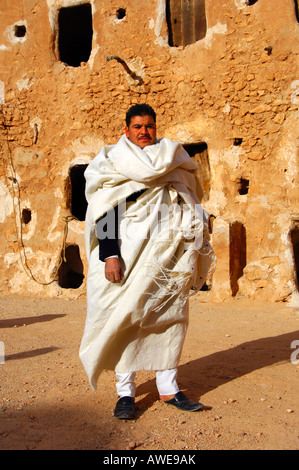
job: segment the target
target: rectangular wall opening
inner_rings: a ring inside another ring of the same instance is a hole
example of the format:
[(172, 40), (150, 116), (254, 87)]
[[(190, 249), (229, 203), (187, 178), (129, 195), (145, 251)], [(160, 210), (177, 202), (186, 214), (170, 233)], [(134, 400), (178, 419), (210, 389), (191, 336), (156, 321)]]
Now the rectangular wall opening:
[(92, 38), (93, 34), (92, 21), (92, 11), (90, 3), (82, 4), (83, 5), (61, 8), (58, 14), (58, 42), (59, 60), (70, 66), (79, 67), (82, 62), (87, 62), (89, 59), (92, 47)]
[(65, 250), (65, 257), (66, 261), (63, 261), (59, 269), (58, 274), (58, 283), (60, 287), (68, 289), (77, 289), (82, 285), (84, 277), (83, 270), (83, 264), (81, 260), (79, 248), (77, 245), (68, 245)]
[(79, 220), (84, 222), (87, 208), (87, 202), (85, 196), (85, 181), (84, 172), (88, 165), (86, 164), (81, 164), (72, 167), (69, 172), (70, 186), (69, 190), (71, 194), (70, 202), (71, 208), (71, 214)]
[(299, 287), (299, 227), (296, 227), (291, 231), (290, 236), (291, 241), (292, 245), (294, 262), (295, 277), (295, 281), (297, 288), (298, 291)]
[(22, 223), (25, 225), (27, 225), (31, 220), (32, 219), (31, 210), (27, 208), (24, 208), (22, 211)]
[(198, 166), (198, 170), (196, 171), (196, 175), (202, 187), (203, 193), (203, 197), (206, 201), (209, 199), (210, 191), (210, 168), (207, 143), (203, 142), (198, 143), (190, 144), (184, 144), (183, 147)]
[(246, 266), (246, 231), (244, 226), (240, 221), (235, 221), (230, 225), (229, 242), (229, 249), (230, 257), (229, 255), (230, 282), (231, 286), (232, 296), (236, 295), (239, 289), (238, 284), (238, 279), (243, 275), (243, 271)]
[(249, 180), (245, 178), (240, 178), (238, 182), (238, 192), (240, 195), (244, 195), (248, 194), (249, 188)]
[(199, 40), (204, 38), (206, 36), (207, 26), (205, 6), (205, 0), (166, 0), (166, 19), (168, 27), (168, 41), (170, 46), (185, 46), (194, 43)]

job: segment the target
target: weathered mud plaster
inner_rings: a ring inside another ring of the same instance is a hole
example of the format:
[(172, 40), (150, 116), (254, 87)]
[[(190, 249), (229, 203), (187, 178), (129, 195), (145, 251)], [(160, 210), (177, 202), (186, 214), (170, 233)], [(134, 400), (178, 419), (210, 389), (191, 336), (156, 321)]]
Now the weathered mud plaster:
[(0, 194), (1, 204), (0, 219), (0, 223), (4, 223), (7, 217), (11, 215), (13, 212), (13, 199), (8, 188), (5, 180), (0, 180)]
[(225, 24), (217, 23), (216, 25), (207, 29), (206, 37), (202, 40), (205, 48), (207, 49), (211, 49), (213, 43), (217, 34), (222, 35), (226, 33), (227, 31), (227, 25)]

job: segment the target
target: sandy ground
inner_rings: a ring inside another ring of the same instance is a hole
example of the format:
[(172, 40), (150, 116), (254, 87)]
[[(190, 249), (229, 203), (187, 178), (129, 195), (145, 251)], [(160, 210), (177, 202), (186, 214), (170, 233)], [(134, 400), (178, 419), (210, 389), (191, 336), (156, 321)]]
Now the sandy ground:
[[(137, 378), (137, 419), (130, 421), (118, 421), (112, 416), (116, 400), (114, 373), (106, 370), (101, 375), (97, 393), (91, 390), (78, 356), (78, 350), (85, 322), (85, 301), (12, 297), (0, 297), (0, 339), (5, 348), (5, 363), (0, 365), (0, 450), (133, 450), (256, 450), (294, 450), (299, 448), (299, 406), (298, 389), (299, 367), (290, 358), (299, 359), (299, 309), (283, 303), (265, 303), (236, 300), (225, 303), (210, 303), (195, 295), (190, 301), (190, 325), (179, 368), (179, 385), (191, 398), (200, 400), (209, 409), (194, 413), (182, 412), (161, 402), (157, 395), (154, 372), (139, 372)], [(291, 348), (293, 341), (298, 341), (296, 349)]]

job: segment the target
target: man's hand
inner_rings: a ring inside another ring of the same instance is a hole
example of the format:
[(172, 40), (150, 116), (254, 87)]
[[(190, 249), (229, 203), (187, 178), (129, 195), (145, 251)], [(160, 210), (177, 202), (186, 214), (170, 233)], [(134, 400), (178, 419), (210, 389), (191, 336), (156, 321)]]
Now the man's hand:
[(119, 259), (117, 258), (107, 258), (105, 262), (105, 276), (107, 280), (113, 283), (119, 283), (122, 281), (123, 277), (123, 271), (121, 263)]

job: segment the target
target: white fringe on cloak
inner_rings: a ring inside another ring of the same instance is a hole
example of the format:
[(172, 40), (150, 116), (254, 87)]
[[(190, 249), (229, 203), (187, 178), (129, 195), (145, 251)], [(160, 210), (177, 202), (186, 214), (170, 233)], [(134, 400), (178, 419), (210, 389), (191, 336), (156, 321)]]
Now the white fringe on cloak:
[[(123, 135), (116, 145), (103, 147), (101, 151), (86, 169), (86, 195), (88, 203), (85, 225), (86, 250), (89, 266), (87, 281), (87, 317), (79, 354), (92, 388), (96, 389), (101, 370), (106, 369), (127, 372), (142, 370), (162, 370), (177, 367), (180, 357), (188, 323), (188, 300), (190, 288), (200, 289), (204, 283), (214, 255), (208, 240), (207, 214), (200, 204), (201, 190), (194, 173), (197, 167), (181, 145), (165, 138), (141, 150)], [(118, 204), (124, 208), (119, 218), (120, 247), (125, 279), (119, 284), (110, 283), (104, 276), (105, 263), (99, 261), (99, 247), (95, 229), (97, 220)], [(134, 203), (124, 204), (125, 198), (142, 189), (147, 189)]]

